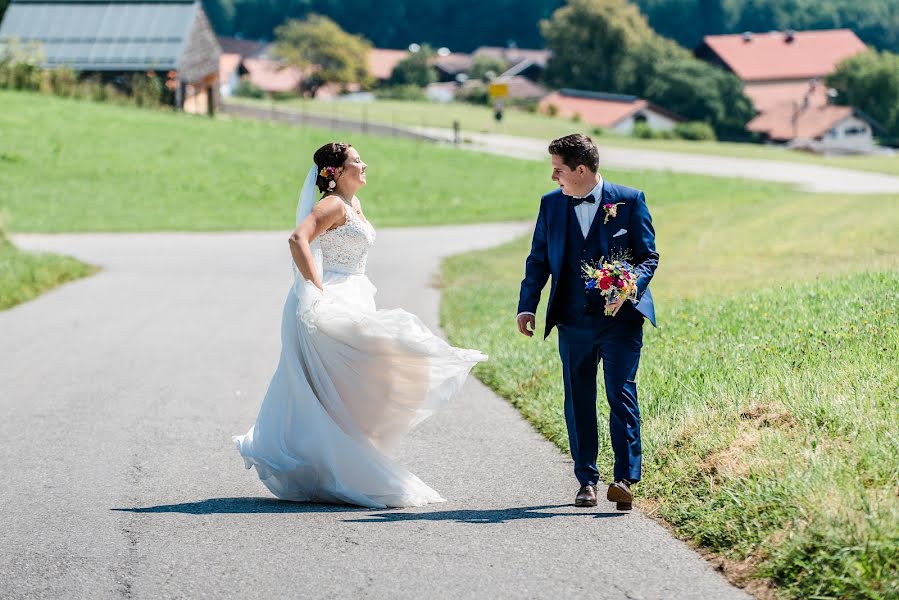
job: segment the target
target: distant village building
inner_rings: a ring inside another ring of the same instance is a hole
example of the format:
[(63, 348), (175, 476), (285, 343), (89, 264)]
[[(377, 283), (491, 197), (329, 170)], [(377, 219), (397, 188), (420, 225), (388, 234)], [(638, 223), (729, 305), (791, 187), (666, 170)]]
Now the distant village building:
[(861, 152), (869, 151), (874, 147), (873, 132), (879, 125), (863, 113), (851, 107), (832, 105), (824, 85), (812, 81), (800, 102), (787, 101), (769, 107), (746, 125), (748, 130), (762, 134), (770, 141), (822, 153)]
[(41, 56), (41, 66), (45, 68), (67, 67), (84, 75), (99, 75), (106, 81), (125, 83), (134, 73), (151, 73), (165, 80), (166, 85), (173, 89), (176, 106), (192, 112), (212, 111), (219, 101), (219, 58), (221, 48), (200, 3), (195, 0), (14, 0), (7, 9), (0, 28), (0, 46), (15, 42), (37, 46)]
[(223, 52), (220, 56), (219, 63), (219, 75), (220, 93), (221, 97), (226, 98), (233, 95), (240, 81), (240, 77), (244, 74), (241, 67), (242, 59), (241, 55), (237, 53), (227, 53)]
[(300, 68), (286, 64), (280, 61), (262, 58), (244, 58), (241, 63), (239, 71), (241, 78), (247, 79), (258, 88), (269, 94), (282, 93), (300, 93), (305, 74)]
[(450, 102), (454, 100), (460, 88), (460, 84), (454, 81), (449, 81), (445, 82), (438, 82), (430, 84), (425, 88), (425, 97), (429, 100), (435, 102)]
[[(538, 100), (547, 95), (548, 91), (539, 82), (549, 57), (549, 51), (526, 49), (494, 47), (479, 47), (473, 54), (453, 53), (435, 58), (432, 64), (437, 69), (440, 82), (456, 82), (460, 85), (455, 91), (467, 86), (467, 75), (477, 57), (484, 56), (496, 59), (505, 64), (504, 68), (494, 75), (492, 81), (496, 83), (505, 83), (509, 92), (505, 99)], [(439, 91), (440, 99), (445, 100), (446, 96), (453, 91), (452, 86), (436, 86), (429, 87), (429, 97), (436, 98), (435, 92)]]
[(498, 59), (505, 62), (508, 70), (500, 74), (508, 77), (515, 76), (521, 76), (534, 81), (540, 81), (551, 56), (551, 51), (543, 49), (523, 49), (515, 47), (504, 47), (482, 46), (473, 53), (473, 59), (482, 56)]
[(745, 92), (759, 112), (786, 101), (800, 101), (804, 96), (812, 79), (822, 80), (834, 72), (841, 61), (866, 50), (866, 45), (849, 29), (816, 31), (753, 33), (707, 36), (695, 52), (698, 58), (711, 62), (729, 70), (744, 82)]
[(831, 105), (832, 98), (824, 84), (824, 78), (834, 72), (840, 62), (866, 50), (866, 46), (850, 29), (772, 32), (757, 34), (748, 32), (743, 34), (706, 36), (695, 52), (696, 56), (731, 71), (744, 82), (744, 90), (759, 114), (747, 126), (748, 130), (762, 134), (770, 141), (805, 147), (819, 151), (861, 151), (874, 147), (873, 131), (878, 125), (857, 110), (850, 107)]
[(226, 36), (218, 36), (218, 41), (221, 47), (223, 53), (239, 55), (242, 59), (249, 58), (270, 58), (272, 42), (263, 39), (257, 40), (252, 40), (238, 37)]
[(249, 73), (243, 65), (243, 60), (249, 58), (268, 58), (268, 50), (271, 43), (264, 40), (250, 40), (236, 37), (224, 36), (218, 36), (218, 41), (222, 51), (219, 62), (219, 73), (220, 93), (223, 98), (231, 97), (235, 92), (242, 78)]
[[(412, 53), (407, 50), (401, 50), (374, 48), (369, 51), (367, 59), (370, 76), (381, 82), (385, 82), (389, 80), (396, 65)], [(431, 60), (431, 64), (437, 72), (439, 82), (447, 82), (456, 81), (459, 73), (465, 73), (470, 69), (472, 57), (467, 53), (452, 53), (436, 56)]]
[(631, 134), (636, 124), (642, 122), (652, 129), (662, 131), (672, 130), (676, 124), (685, 120), (680, 116), (665, 110), (647, 101), (634, 96), (567, 89), (562, 89), (543, 98), (538, 105), (538, 110), (545, 114), (555, 114), (563, 118), (578, 119), (587, 124), (621, 134)]
[(471, 68), (473, 58), (471, 54), (463, 53), (451, 53), (444, 56), (438, 56), (434, 58), (431, 64), (438, 71), (438, 80), (441, 82), (452, 82), (458, 80), (460, 74), (466, 74)]
[(376, 48), (372, 48), (367, 55), (367, 62), (369, 73), (374, 79), (382, 82), (390, 79), (396, 65), (409, 55), (409, 52), (405, 50), (400, 50)]
[(493, 82), (506, 84), (508, 91), (508, 98), (512, 99), (529, 100), (539, 100), (547, 96), (548, 90), (541, 85), (521, 75), (500, 75)]

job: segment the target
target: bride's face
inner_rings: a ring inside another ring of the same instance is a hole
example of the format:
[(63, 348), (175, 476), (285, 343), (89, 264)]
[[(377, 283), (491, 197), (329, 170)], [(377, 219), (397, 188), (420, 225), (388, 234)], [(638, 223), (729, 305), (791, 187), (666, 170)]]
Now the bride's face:
[(360, 187), (366, 185), (366, 172), (367, 166), (362, 160), (356, 149), (351, 147), (347, 153), (347, 159), (343, 166), (343, 172), (340, 179), (345, 179), (347, 184)]

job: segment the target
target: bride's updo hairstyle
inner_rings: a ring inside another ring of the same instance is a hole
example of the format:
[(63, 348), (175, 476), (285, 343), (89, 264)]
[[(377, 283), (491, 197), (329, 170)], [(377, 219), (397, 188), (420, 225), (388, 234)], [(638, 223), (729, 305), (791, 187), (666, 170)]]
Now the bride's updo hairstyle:
[(331, 142), (319, 148), (315, 153), (313, 159), (318, 171), (316, 185), (321, 192), (325, 193), (333, 189), (336, 185), (335, 180), (337, 176), (337, 169), (344, 165), (348, 157), (348, 150), (352, 147), (350, 144), (339, 142)]

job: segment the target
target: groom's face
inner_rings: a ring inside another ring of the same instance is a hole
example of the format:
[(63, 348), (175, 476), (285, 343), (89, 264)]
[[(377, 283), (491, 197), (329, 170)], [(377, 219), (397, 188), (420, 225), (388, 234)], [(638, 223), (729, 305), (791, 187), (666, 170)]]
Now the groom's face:
[(592, 189), (593, 184), (585, 191), (581, 190), (587, 182), (587, 175), (588, 171), (584, 165), (579, 165), (573, 170), (566, 165), (560, 156), (551, 154), (552, 170), (552, 180), (556, 182), (560, 187), (562, 192), (567, 195), (582, 195)]

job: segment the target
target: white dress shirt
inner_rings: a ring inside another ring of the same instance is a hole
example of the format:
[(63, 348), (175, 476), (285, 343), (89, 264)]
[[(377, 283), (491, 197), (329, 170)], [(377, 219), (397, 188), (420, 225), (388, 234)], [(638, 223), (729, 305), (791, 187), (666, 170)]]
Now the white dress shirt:
[[(574, 210), (579, 222), (583, 236), (586, 238), (595, 217), (599, 209), (602, 197), (603, 178), (600, 176), (598, 184), (594, 187), (588, 195), (592, 195), (596, 202), (591, 203), (583, 202), (575, 207)], [(583, 198), (587, 196), (573, 196), (576, 198)]]
[[(597, 185), (586, 196), (572, 196), (575, 198), (584, 198), (588, 195), (592, 195), (596, 202), (591, 203), (583, 202), (573, 208), (578, 220), (583, 237), (586, 239), (593, 221), (597, 214), (602, 200), (603, 177), (600, 175)], [(526, 311), (518, 314), (516, 318), (526, 314), (535, 316), (533, 312)]]

